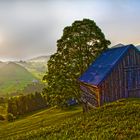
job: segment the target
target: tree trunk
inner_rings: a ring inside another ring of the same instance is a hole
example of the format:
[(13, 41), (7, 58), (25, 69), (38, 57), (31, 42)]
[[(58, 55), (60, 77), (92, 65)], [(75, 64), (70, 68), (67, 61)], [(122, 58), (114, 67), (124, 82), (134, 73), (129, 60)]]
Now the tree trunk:
[(85, 113), (89, 111), (89, 110), (87, 101), (85, 104), (84, 102), (82, 103), (83, 113)]

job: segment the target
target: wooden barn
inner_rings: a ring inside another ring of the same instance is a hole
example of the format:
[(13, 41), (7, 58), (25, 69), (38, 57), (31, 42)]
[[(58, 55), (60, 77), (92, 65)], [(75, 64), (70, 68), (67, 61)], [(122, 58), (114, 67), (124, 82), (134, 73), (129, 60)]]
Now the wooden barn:
[(89, 67), (85, 72), (79, 79), (80, 83), (80, 86), (83, 92), (82, 97), (81, 97), (84, 103), (87, 104), (94, 106), (100, 106), (107, 102), (111, 102), (117, 100), (121, 98), (136, 97), (140, 97), (140, 54), (139, 50), (134, 46), (132, 45), (128, 45), (126, 46), (125, 46), (114, 48), (109, 49), (101, 54)]

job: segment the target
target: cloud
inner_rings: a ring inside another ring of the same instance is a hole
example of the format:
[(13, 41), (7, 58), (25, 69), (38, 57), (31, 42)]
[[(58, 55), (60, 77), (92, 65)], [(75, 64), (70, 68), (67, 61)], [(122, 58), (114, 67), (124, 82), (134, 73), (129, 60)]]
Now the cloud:
[(3, 39), (2, 44), (0, 41), (0, 58), (26, 59), (29, 58), (43, 54), (53, 54), (56, 50), (56, 41), (61, 37), (64, 27), (71, 25), (73, 21), (85, 18), (89, 18), (95, 20), (97, 24), (102, 29), (106, 36), (106, 38), (111, 40), (114, 44), (123, 42), (127, 43), (131, 42), (135, 43), (139, 41), (140, 31), (137, 29), (139, 28), (140, 16), (138, 13), (140, 12), (139, 6), (140, 2), (136, 0), (132, 1), (128, 0), (115, 0), (117, 1), (108, 0), (58, 0), (0, 0), (0, 35)]

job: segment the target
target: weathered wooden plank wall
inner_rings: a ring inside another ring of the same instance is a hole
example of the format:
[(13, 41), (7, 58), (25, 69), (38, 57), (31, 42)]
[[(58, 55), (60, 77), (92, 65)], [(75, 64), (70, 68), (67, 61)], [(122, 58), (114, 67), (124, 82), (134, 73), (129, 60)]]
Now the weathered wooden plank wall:
[[(134, 97), (140, 97), (140, 53), (139, 53), (134, 49), (130, 49), (118, 64), (118, 65), (115, 66), (112, 71), (104, 81), (99, 87), (101, 96), (101, 105), (106, 102), (109, 102), (114, 101), (121, 98)], [(130, 76), (129, 74), (128, 70), (129, 72), (130, 70)], [(129, 86), (131, 87), (128, 87)]]
[(108, 74), (104, 81), (102, 81), (101, 85), (97, 87), (92, 86), (94, 85), (89, 85), (85, 83), (81, 83), (81, 87), (84, 92), (82, 96), (83, 100), (94, 106), (100, 106), (107, 102), (111, 102), (117, 100), (121, 98), (134, 97), (140, 97), (140, 53), (133, 48), (130, 48), (129, 50), (124, 56), (112, 70), (109, 75)]
[(81, 98), (84, 103), (88, 103), (92, 105), (93, 106), (97, 107), (100, 106), (100, 100), (99, 89), (95, 87), (87, 85), (88, 84), (81, 83), (81, 85), (80, 86), (83, 92), (82, 97)]

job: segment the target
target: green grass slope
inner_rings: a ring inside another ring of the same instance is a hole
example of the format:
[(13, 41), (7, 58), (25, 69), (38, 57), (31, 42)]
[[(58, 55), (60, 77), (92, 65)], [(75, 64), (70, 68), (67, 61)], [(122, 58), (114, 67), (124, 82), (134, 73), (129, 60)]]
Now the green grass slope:
[(28, 61), (30, 62), (21, 61), (19, 62), (15, 62), (25, 68), (36, 77), (41, 80), (42, 80), (43, 77), (47, 70), (47, 62), (36, 62), (32, 61), (34, 62), (30, 61), (32, 62)]
[(33, 79), (36, 79), (35, 76), (34, 76), (23, 67), (19, 65), (12, 62), (11, 62), (7, 64), (6, 64), (2, 67), (0, 69), (0, 94), (2, 94), (14, 92), (18, 90), (22, 90), (27, 84), (32, 82)]
[(38, 112), (30, 115), (11, 123), (6, 123), (1, 124), (0, 129), (0, 139), (3, 140), (7, 139), (12, 140), (12, 139), (17, 140), (68, 140), (124, 140), (140, 140), (140, 99), (124, 99), (116, 102), (105, 105), (103, 107), (92, 110), (87, 114), (83, 115), (81, 108), (77, 107), (71, 110), (63, 111), (56, 109), (49, 109)]

